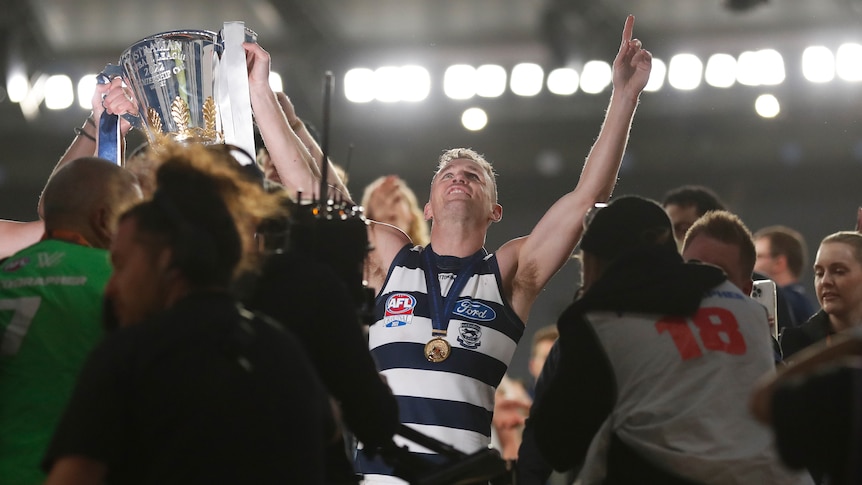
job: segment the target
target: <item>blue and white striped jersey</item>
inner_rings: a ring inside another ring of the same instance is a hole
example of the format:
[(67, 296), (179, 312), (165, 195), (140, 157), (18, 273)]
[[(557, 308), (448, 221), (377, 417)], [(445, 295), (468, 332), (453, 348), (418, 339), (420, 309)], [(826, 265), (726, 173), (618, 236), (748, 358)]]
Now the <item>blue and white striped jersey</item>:
[[(376, 300), (375, 314), (377, 318), (369, 332), (369, 346), (381, 372), (385, 377), (398, 401), (401, 422), (425, 434), (467, 453), (489, 446), (495, 390), (505, 373), (524, 330), (524, 324), (509, 305), (503, 295), (500, 273), (494, 254), (485, 255), (475, 268), (457, 299), (448, 321), (445, 338), (451, 346), (451, 354), (441, 362), (430, 362), (425, 355), (425, 346), (432, 337), (431, 300), (428, 294), (424, 253), (432, 248), (405, 246), (394, 259), (383, 287)], [(442, 297), (446, 297), (456, 277), (459, 264), (467, 259), (436, 256), (444, 264), (438, 275)], [(392, 472), (379, 460), (369, 460), (361, 452), (357, 461), (357, 471), (366, 475), (366, 483), (374, 483), (376, 475), (387, 475)], [(432, 452), (407, 440), (399, 442), (396, 438), (398, 445), (407, 445), (412, 452), (428, 454)]]

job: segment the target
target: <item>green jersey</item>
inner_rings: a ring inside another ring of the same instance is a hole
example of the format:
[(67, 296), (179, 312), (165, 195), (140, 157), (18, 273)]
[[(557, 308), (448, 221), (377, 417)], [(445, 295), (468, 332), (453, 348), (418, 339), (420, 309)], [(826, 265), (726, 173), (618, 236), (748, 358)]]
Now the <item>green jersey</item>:
[(2, 483), (12, 485), (43, 483), (45, 477), (39, 467), (42, 456), (74, 386), (79, 371), (88, 353), (103, 336), (102, 321), (103, 295), (111, 270), (107, 251), (58, 240), (48, 239), (26, 248), (4, 261), (0, 268), (0, 475)]

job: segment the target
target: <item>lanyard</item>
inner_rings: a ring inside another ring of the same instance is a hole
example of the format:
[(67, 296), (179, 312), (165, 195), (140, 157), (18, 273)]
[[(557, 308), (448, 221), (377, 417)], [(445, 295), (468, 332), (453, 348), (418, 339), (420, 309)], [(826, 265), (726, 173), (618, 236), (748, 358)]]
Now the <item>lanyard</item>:
[(441, 293), (441, 287), (439, 279), (439, 272), (436, 262), (437, 257), (433, 252), (432, 246), (428, 245), (423, 252), (425, 263), (425, 273), (429, 296), (431, 301), (430, 310), (433, 329), (431, 335), (446, 335), (449, 320), (457, 300), (468, 281), (479, 261), (483, 259), (487, 253), (483, 248), (464, 260), (461, 268), (457, 273), (455, 279), (444, 299)]

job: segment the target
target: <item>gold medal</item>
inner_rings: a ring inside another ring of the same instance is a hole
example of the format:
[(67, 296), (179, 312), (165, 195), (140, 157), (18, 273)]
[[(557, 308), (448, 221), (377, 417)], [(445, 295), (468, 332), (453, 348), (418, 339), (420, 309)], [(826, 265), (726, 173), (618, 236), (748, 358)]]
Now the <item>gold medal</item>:
[(436, 337), (432, 339), (425, 345), (424, 350), (425, 355), (428, 361), (436, 363), (442, 362), (447, 359), (451, 351), (451, 347), (447, 340), (440, 337)]

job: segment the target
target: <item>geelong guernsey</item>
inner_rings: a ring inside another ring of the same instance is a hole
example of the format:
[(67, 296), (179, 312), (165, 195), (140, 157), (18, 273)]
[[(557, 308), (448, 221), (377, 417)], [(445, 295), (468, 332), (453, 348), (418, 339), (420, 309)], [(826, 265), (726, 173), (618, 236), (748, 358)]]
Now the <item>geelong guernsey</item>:
[(38, 467), (44, 450), (69, 397), (84, 359), (102, 336), (102, 295), (111, 271), (107, 251), (53, 239), (48, 239), (24, 249), (0, 264), (0, 397), (0, 482), (20, 484), (42, 483), (45, 477)]
[[(469, 454), (489, 445), (495, 390), (505, 373), (525, 326), (504, 298), (496, 257), (481, 250), (471, 273), (463, 276), (468, 279), (453, 301), (449, 294), (460, 270), (469, 259), (423, 254), (432, 247), (405, 247), (396, 256), (376, 301), (375, 314), (377, 318), (369, 331), (369, 344), (372, 354), (398, 401), (401, 422), (422, 433)], [(432, 318), (435, 299), (439, 303), (445, 300), (453, 309), (450, 314), (442, 316), (445, 338), (451, 348), (449, 356), (441, 362), (431, 362), (425, 356), (425, 346), (435, 335)], [(361, 452), (357, 460), (357, 471), (365, 475), (366, 483), (401, 483), (387, 478), (392, 472), (381, 460), (371, 460)], [(434, 262), (442, 298), (435, 298), (428, 292), (428, 261)], [(432, 454), (430, 450), (396, 436), (396, 443), (420, 454)]]

